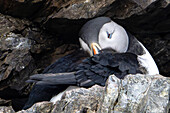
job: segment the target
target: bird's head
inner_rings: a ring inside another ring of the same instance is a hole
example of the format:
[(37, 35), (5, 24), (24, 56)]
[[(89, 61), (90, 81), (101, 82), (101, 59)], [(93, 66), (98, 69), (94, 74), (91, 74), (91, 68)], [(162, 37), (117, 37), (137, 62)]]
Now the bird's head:
[(129, 41), (128, 36), (124, 28), (119, 25), (111, 20), (110, 18), (106, 17), (99, 17), (94, 19), (93, 19), (89, 21), (81, 28), (80, 32), (80, 36), (79, 40), (82, 48), (83, 48), (84, 51), (86, 51), (92, 56), (99, 53), (100, 50), (110, 48), (108, 49), (112, 49), (117, 52), (126, 52), (128, 48)]

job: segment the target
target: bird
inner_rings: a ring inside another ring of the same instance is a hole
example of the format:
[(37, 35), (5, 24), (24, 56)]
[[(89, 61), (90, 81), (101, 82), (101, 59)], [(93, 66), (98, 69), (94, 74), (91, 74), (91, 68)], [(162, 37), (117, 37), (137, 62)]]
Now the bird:
[[(82, 49), (78, 50), (79, 52), (74, 55), (75, 57), (79, 53), (85, 59), (80, 63), (77, 59), (75, 62), (79, 62), (79, 64), (75, 64), (74, 69), (67, 70), (66, 72), (57, 70), (62, 67), (58, 63), (65, 59), (72, 63), (73, 59), (72, 55), (65, 56), (65, 57), (58, 60), (53, 64), (49, 66), (45, 69), (44, 73), (31, 76), (27, 82), (36, 83), (30, 94), (28, 101), (23, 109), (26, 109), (32, 106), (36, 102), (44, 100), (50, 100), (54, 102), (61, 99), (64, 92), (78, 87), (83, 87), (88, 88), (96, 84), (103, 86), (105, 86), (106, 81), (109, 75), (114, 74), (119, 78), (122, 79), (128, 74), (134, 74), (139, 73), (151, 75), (159, 74), (159, 71), (155, 62), (151, 55), (141, 42), (140, 42), (132, 35), (128, 32), (121, 26), (116, 23), (108, 17), (99, 17), (92, 19), (83, 25), (79, 33), (79, 41)], [(84, 56), (81, 54), (87, 53), (91, 57)], [(57, 95), (51, 99), (53, 94)], [(43, 99), (36, 99), (41, 97)]]

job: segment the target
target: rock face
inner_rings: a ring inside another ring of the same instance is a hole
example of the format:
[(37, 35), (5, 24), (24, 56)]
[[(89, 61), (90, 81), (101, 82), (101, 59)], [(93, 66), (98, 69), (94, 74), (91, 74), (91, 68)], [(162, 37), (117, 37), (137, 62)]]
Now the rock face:
[(15, 113), (15, 111), (11, 108), (13, 107), (0, 107), (0, 112), (3, 113)]
[[(50, 62), (55, 61), (57, 57), (60, 57), (66, 54), (69, 54), (66, 52), (78, 48), (72, 44), (66, 44), (61, 46), (62, 41), (60, 41), (56, 38), (51, 38), (52, 36), (45, 33), (42, 33), (40, 29), (34, 26), (33, 27), (31, 22), (25, 19), (20, 19), (14, 18), (10, 16), (7, 16), (0, 14), (0, 97), (2, 100), (0, 99), (0, 105), (4, 105), (11, 104), (11, 99), (20, 98), (21, 98), (28, 94), (30, 89), (29, 85), (25, 82), (29, 77), (32, 73), (37, 73), (38, 70), (42, 71), (42, 67), (44, 68), (50, 64)], [(52, 48), (56, 48), (57, 52), (51, 53), (49, 51), (49, 54), (45, 56), (46, 52), (46, 51), (55, 50)], [(41, 57), (42, 59), (39, 58), (41, 55), (45, 57)], [(47, 57), (52, 56), (54, 57), (49, 58)], [(57, 40), (58, 44), (55, 44)], [(48, 59), (49, 60), (44, 60), (44, 59)], [(61, 50), (62, 47), (62, 52)]]
[[(117, 77), (113, 75), (109, 77), (105, 87), (103, 87), (96, 85), (88, 89), (82, 88), (76, 89), (66, 92), (61, 101), (57, 101), (54, 105), (50, 102), (43, 102), (37, 103), (30, 108), (26, 110), (19, 111), (18, 113), (34, 113), (38, 112), (51, 113), (69, 113), (78, 112), (99, 113), (121, 113), (147, 113), (157, 113), (155, 112), (164, 113), (168, 113), (169, 109), (169, 103), (170, 83), (170, 79), (162, 76), (160, 75), (144, 75), (138, 74), (136, 75), (129, 75), (124, 78), (126, 79), (121, 80), (117, 78)], [(5, 108), (8, 109), (10, 108)]]
[[(19, 91), (21, 91), (20, 93), (23, 95), (25, 91), (22, 91), (21, 90), (27, 85), (25, 82), (34, 69), (35, 68), (35, 64), (34, 60), (29, 51), (34, 42), (34, 41), (26, 37), (25, 38), (22, 34), (18, 34), (14, 32), (21, 31), (26, 27), (24, 26), (26, 26), (30, 24), (31, 22), (24, 20), (16, 19), (9, 16), (5, 16), (1, 14), (0, 15), (0, 25), (1, 23), (0, 32), (0, 94), (1, 98), (6, 99), (9, 101), (11, 97), (19, 95), (21, 94), (15, 92), (14, 90)], [(4, 104), (4, 101), (1, 101), (1, 105), (6, 104), (6, 101)], [(10, 89), (14, 89), (12, 90), (10, 90)]]
[(50, 18), (60, 18), (75, 19), (88, 18), (92, 18), (96, 16), (102, 15), (105, 12), (109, 10), (110, 3), (111, 4), (116, 0), (73, 0), (69, 2), (66, 2), (62, 8), (57, 12), (53, 12), (53, 13)]
[(36, 14), (34, 13), (39, 11), (39, 7), (42, 7), (44, 3), (45, 0), (33, 0), (29, 1), (25, 0), (5, 0), (7, 1), (0, 0), (0, 11), (13, 16), (22, 17), (28, 17), (32, 18), (30, 17), (35, 15), (32, 14)]

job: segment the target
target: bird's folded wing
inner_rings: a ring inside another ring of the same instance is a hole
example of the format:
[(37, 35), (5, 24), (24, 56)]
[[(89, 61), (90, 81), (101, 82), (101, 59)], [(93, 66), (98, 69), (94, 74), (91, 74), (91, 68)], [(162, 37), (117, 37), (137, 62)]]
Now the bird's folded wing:
[(66, 84), (71, 85), (75, 85), (76, 83), (75, 72), (67, 72), (69, 73), (65, 73), (49, 74), (38, 74), (31, 76), (29, 80), (28, 80), (25, 82), (31, 83), (35, 82), (36, 84), (43, 85), (45, 84), (50, 85), (64, 85)]

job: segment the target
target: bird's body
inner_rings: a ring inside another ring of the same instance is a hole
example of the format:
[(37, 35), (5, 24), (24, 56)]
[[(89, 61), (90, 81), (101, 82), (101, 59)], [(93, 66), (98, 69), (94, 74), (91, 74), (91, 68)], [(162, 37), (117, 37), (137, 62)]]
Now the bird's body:
[[(65, 71), (61, 72), (57, 71), (49, 71), (56, 74), (41, 74), (35, 75), (30, 78), (29, 82), (36, 82), (35, 88), (37, 84), (37, 86), (41, 86), (48, 87), (44, 91), (48, 90), (49, 86), (55, 87), (58, 91), (52, 94), (60, 94), (57, 99), (52, 98), (54, 100), (60, 99), (62, 95), (61, 91), (65, 90), (68, 86), (90, 87), (96, 84), (104, 86), (107, 79), (109, 75), (114, 74), (119, 78), (122, 79), (128, 74), (134, 74), (138, 73), (149, 74), (158, 74), (159, 72), (157, 67), (152, 57), (144, 46), (133, 36), (125, 31), (124, 28), (117, 24), (107, 17), (98, 17), (88, 22), (84, 25), (80, 31), (80, 38), (79, 38), (81, 46), (91, 57), (87, 58), (73, 69), (70, 71), (74, 71), (74, 72)], [(36, 98), (34, 98), (35, 92), (39, 89), (34, 88), (31, 93), (29, 100), (26, 105), (25, 109), (29, 107), (34, 103), (35, 103), (34, 99), (40, 101)], [(60, 68), (59, 66), (57, 67), (54, 64), (50, 66), (45, 70), (56, 70), (56, 68)], [(66, 74), (65, 72), (70, 72)], [(48, 73), (48, 71), (45, 72)]]

